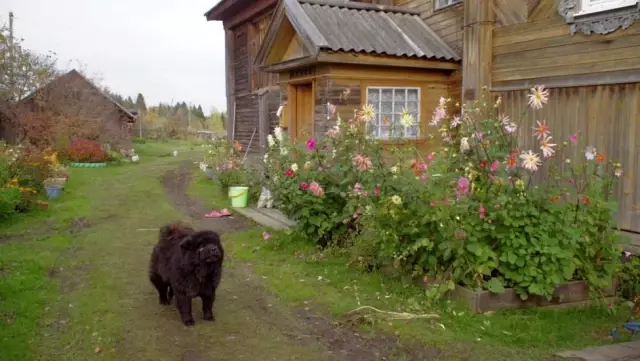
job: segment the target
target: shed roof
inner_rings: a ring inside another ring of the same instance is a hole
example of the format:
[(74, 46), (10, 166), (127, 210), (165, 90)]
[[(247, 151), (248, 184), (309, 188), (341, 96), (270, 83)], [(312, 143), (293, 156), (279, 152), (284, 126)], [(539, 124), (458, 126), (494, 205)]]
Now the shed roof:
[(458, 61), (462, 58), (451, 48), (411, 9), (371, 4), (355, 3), (337, 0), (283, 0), (306, 15), (299, 18), (302, 29), (295, 30), (315, 34), (311, 38), (315, 43), (316, 49), (323, 50), (353, 52), (404, 57), (413, 57), (440, 60), (453, 60)]

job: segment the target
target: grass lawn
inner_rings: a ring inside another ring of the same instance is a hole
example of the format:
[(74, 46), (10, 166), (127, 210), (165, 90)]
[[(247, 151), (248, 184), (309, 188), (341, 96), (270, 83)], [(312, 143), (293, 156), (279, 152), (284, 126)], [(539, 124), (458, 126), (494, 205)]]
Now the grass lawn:
[[(140, 164), (91, 169), (75, 168), (61, 198), (50, 203), (49, 208), (13, 218), (10, 222), (0, 224), (0, 359), (12, 361), (41, 360), (265, 360), (283, 361), (294, 360), (375, 360), (374, 353), (394, 346), (391, 338), (367, 340), (369, 336), (396, 333), (407, 345), (415, 341), (442, 349), (440, 360), (545, 360), (553, 351), (606, 343), (609, 330), (622, 322), (623, 316), (609, 316), (605, 309), (552, 312), (530, 311), (471, 316), (450, 305), (430, 310), (421, 301), (422, 295), (418, 289), (375, 274), (360, 274), (345, 266), (346, 259), (338, 255), (324, 254), (307, 245), (283, 242), (287, 235), (274, 233), (269, 241), (262, 240), (262, 229), (241, 219), (204, 220), (200, 215), (210, 207), (228, 207), (228, 201), (202, 176), (191, 182), (188, 176), (200, 154), (197, 144), (181, 142), (152, 143), (135, 144), (141, 159)], [(157, 227), (172, 220), (189, 220), (191, 216), (198, 227), (208, 227), (226, 232), (223, 236), (228, 257), (216, 306), (217, 320), (214, 324), (203, 321), (198, 301), (194, 301), (195, 328), (183, 328), (175, 308), (158, 306), (155, 291), (147, 279), (148, 257), (157, 237)], [(371, 326), (354, 317), (344, 319), (341, 314), (360, 305), (416, 313), (435, 312), (443, 316), (438, 320), (390, 321), (377, 317)], [(360, 337), (344, 327), (345, 321), (361, 326)], [(392, 360), (410, 360), (399, 351), (386, 358)], [(180, 151), (177, 157), (166, 156), (173, 150)], [(321, 316), (334, 315), (334, 320)]]

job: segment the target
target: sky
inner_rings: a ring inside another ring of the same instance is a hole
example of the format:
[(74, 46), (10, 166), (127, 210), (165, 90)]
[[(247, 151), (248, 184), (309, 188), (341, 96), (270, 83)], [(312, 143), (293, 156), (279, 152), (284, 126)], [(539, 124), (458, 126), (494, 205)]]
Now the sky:
[(183, 101), (201, 105), (206, 114), (215, 106), (219, 110), (226, 109), (224, 31), (221, 22), (207, 22), (203, 14), (216, 4), (219, 0), (43, 0), (0, 0), (0, 21), (7, 24), (9, 11), (14, 11), (14, 36), (24, 38), (23, 46), (41, 53), (49, 51), (56, 52), (62, 69), (83, 68), (90, 75), (99, 75), (101, 83), (113, 91), (133, 98), (142, 93), (148, 106), (160, 102)]

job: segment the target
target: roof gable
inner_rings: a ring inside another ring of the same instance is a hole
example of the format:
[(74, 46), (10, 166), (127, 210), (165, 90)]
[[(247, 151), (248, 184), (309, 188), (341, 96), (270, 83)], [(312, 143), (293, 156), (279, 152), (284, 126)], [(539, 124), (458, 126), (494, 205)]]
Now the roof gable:
[(400, 57), (408, 57), (434, 60), (459, 61), (461, 57), (452, 49), (413, 11), (409, 9), (369, 4), (353, 3), (331, 0), (280, 0), (275, 10), (273, 18), (255, 61), (255, 65), (262, 67), (269, 66), (282, 59), (295, 34), (298, 34), (303, 49), (307, 51), (305, 58), (311, 61), (315, 59), (320, 51), (347, 52)]
[(116, 106), (124, 115), (132, 120), (135, 120), (136, 116), (113, 99), (107, 94), (82, 75), (81, 73), (74, 69), (57, 77), (47, 84), (35, 90), (18, 102), (25, 102), (33, 98), (37, 94), (64, 83), (68, 81), (78, 80), (94, 90), (101, 96)]

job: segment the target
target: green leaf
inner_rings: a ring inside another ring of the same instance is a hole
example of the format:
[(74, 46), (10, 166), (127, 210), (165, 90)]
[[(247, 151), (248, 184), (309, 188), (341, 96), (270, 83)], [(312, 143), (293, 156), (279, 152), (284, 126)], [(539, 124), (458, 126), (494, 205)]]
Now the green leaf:
[(492, 278), (487, 282), (485, 283), (486, 289), (493, 293), (497, 293), (499, 294), (504, 293), (505, 290), (503, 282), (501, 281), (497, 278)]

